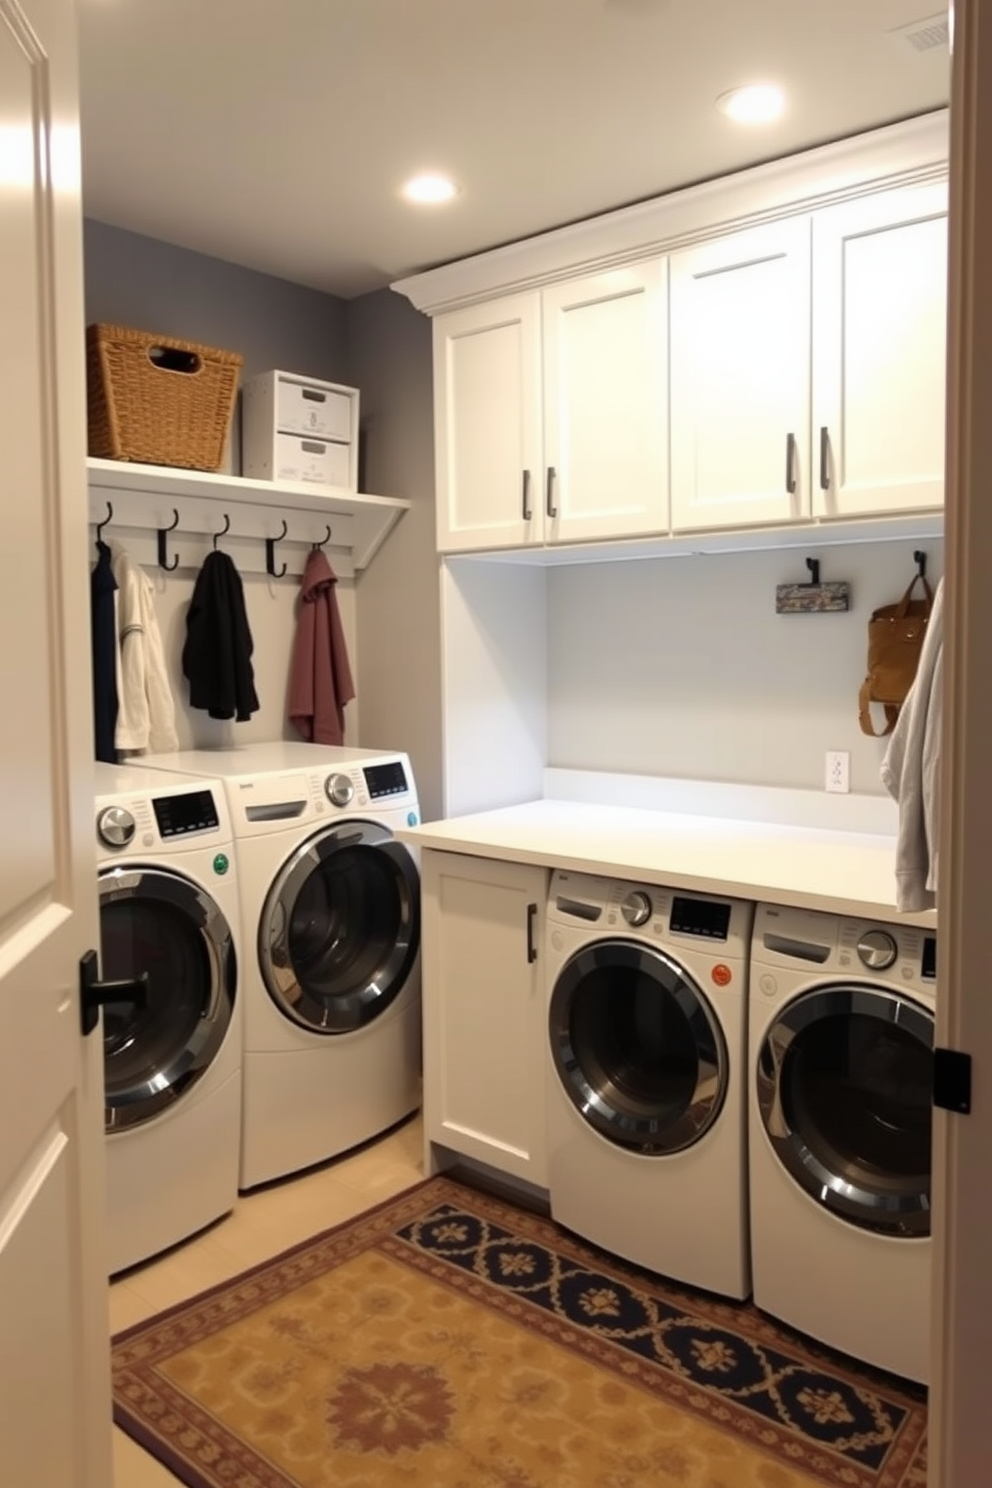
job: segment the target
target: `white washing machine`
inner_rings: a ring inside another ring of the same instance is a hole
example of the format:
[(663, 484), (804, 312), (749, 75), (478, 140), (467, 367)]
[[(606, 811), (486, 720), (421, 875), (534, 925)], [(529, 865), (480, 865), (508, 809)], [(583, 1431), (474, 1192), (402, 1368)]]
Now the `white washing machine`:
[(102, 979), (126, 982), (146, 974), (145, 1005), (124, 999), (106, 1002), (102, 1009), (110, 1270), (113, 1274), (169, 1247), (231, 1211), (237, 1195), (241, 1109), (242, 1000), (239, 988), (239, 908), (232, 833), (224, 789), (219, 782), (97, 763), (95, 805)]
[(740, 1300), (750, 1293), (746, 1199), (746, 1040), (747, 958), (753, 906), (745, 902), (558, 870), (552, 878), (547, 918), (549, 1065), (546, 1086), (550, 1202), (553, 1218), (595, 1244), (662, 1275)]
[(750, 1193), (754, 1302), (775, 1317), (854, 1357), (917, 1381), (927, 1381), (929, 1351), (931, 1123), (937, 937), (925, 929), (761, 904), (756, 912), (751, 963), (750, 1058)]
[(419, 805), (407, 755), (285, 741), (224, 750), (188, 751), (148, 758), (150, 766), (224, 778), (237, 853), (242, 922), (251, 951), (244, 959), (243, 984), (245, 997), (240, 1188), (247, 1189), (323, 1161), (371, 1138), (416, 1110), (421, 1100), (420, 927), (419, 867), (412, 850), (394, 839), (394, 828), (419, 822)]

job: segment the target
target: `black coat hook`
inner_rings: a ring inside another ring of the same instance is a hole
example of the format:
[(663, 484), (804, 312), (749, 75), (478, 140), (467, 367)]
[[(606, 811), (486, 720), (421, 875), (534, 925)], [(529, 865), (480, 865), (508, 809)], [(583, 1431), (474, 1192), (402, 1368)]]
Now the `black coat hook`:
[(330, 525), (325, 524), (326, 528), (326, 534), (324, 539), (320, 542), (314, 542), (312, 546), (314, 551), (321, 550), (331, 540), (332, 530)]
[(179, 558), (176, 554), (170, 563), (166, 560), (167, 547), (166, 549), (167, 533), (177, 529), (179, 522), (179, 516), (178, 512), (174, 507), (173, 512), (173, 521), (168, 527), (157, 529), (157, 555), (159, 567), (166, 571), (173, 571), (179, 566)]
[(918, 568), (918, 577), (922, 578), (926, 578), (927, 554), (921, 550), (915, 550), (913, 554), (913, 558)]
[(229, 532), (231, 524), (229, 515), (224, 513), (224, 525), (222, 529), (212, 535), (213, 548), (216, 552), (218, 539)]
[(810, 587), (816, 587), (820, 585), (820, 560), (807, 557), (805, 560), (806, 566), (811, 576), (807, 582)]
[(266, 552), (266, 571), (270, 576), (278, 578), (284, 576), (287, 570), (287, 566), (284, 562), (278, 572), (275, 567), (275, 544), (286, 537), (288, 529), (285, 519), (282, 520), (282, 533), (277, 537), (269, 537), (265, 538)]
[(107, 515), (103, 521), (96, 523), (96, 542), (102, 541), (102, 536), (103, 530), (113, 519), (113, 508), (112, 504), (108, 499), (107, 504)]

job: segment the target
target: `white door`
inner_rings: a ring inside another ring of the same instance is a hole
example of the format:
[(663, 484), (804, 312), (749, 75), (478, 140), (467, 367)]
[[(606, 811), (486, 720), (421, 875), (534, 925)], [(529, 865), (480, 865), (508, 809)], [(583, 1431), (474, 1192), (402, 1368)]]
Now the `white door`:
[(809, 515), (810, 223), (808, 216), (736, 232), (701, 246), (674, 253), (670, 259), (671, 387), (671, 502), (673, 530), (685, 530), (786, 522)]
[(559, 542), (605, 539), (668, 531), (667, 260), (657, 259), (544, 289), (542, 296), (544, 367), (544, 455), (543, 490), (546, 540)]
[(992, 591), (988, 579), (988, 555), (992, 548), (992, 429), (987, 391), (992, 384), (992, 134), (988, 105), (992, 94), (992, 42), (988, 5), (978, 0), (955, 0), (952, 91), (947, 513), (944, 728), (938, 911), (940, 922), (937, 1036), (939, 1046), (971, 1052), (973, 1063), (972, 1114), (934, 1113), (934, 1313), (929, 1488), (972, 1488), (992, 1482), (992, 1433), (989, 1428), (989, 1339), (992, 1334), (992, 1275), (989, 1264), (992, 1194), (989, 1178), (992, 1143), (992, 1000), (987, 993), (989, 844), (992, 839), (992, 794), (988, 786), (992, 739), (988, 661), (992, 643)]
[(82, 263), (75, 37), (72, 0), (0, 0), (0, 366), (0, 458), (3, 468), (4, 583), (0, 589), (0, 812), (5, 834), (0, 867), (0, 1380), (0, 1482), (7, 1488), (106, 1488), (111, 1479), (107, 1297), (104, 1234), (102, 1056), (99, 1032), (82, 1038), (78, 990), (80, 956), (98, 943), (92, 804), (84, 417)]
[(947, 291), (947, 183), (934, 183), (878, 193), (817, 212), (813, 221), (813, 356), (814, 514), (826, 517), (845, 517), (943, 505)]
[(548, 876), (543, 868), (427, 849), (422, 855), (422, 909), (425, 1137), (432, 1170), (445, 1159), (430, 1144), (483, 1161), (496, 1171), (547, 1187), (543, 1070), (545, 1060), (544, 927)]
[(544, 539), (544, 510), (542, 489), (540, 299), (536, 293), (512, 296), (438, 317), (433, 324), (434, 352), (435, 431), (438, 551), (443, 552), (521, 546)]

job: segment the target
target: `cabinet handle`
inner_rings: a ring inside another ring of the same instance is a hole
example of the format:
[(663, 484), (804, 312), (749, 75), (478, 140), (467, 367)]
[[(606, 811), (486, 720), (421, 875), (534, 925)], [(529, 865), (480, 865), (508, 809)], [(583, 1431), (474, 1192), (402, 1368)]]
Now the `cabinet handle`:
[(787, 436), (786, 469), (786, 489), (789, 494), (795, 494), (797, 483), (795, 469), (796, 440), (794, 433), (789, 432)]
[(553, 519), (557, 517), (558, 511), (554, 503), (554, 490), (556, 478), (556, 468), (550, 465), (547, 470), (546, 497), (546, 510), (548, 518)]
[(531, 473), (529, 469), (524, 469), (522, 475), (522, 515), (524, 521), (529, 522), (533, 516), (533, 510), (531, 504), (530, 494), (531, 490)]
[(830, 485), (829, 472), (829, 433), (827, 425), (820, 428), (820, 469), (819, 482), (822, 490), (828, 490)]
[(536, 903), (530, 903), (527, 908), (527, 960), (529, 965), (537, 960), (537, 950), (534, 938), (534, 931), (538, 907)]

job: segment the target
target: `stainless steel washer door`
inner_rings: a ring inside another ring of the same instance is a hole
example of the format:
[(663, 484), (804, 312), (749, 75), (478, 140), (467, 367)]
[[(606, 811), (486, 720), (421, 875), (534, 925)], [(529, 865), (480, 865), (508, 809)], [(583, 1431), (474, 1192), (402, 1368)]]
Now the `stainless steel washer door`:
[(269, 993), (283, 1014), (310, 1031), (329, 1035), (347, 1033), (367, 1025), (383, 1013), (404, 988), (419, 947), (420, 914), (418, 869), (409, 851), (377, 822), (345, 821), (323, 831), (302, 845), (285, 863), (268, 893), (260, 921), (258, 948), (261, 973)]
[(718, 1022), (701, 990), (678, 963), (663, 952), (630, 940), (605, 938), (578, 951), (564, 965), (556, 981), (550, 1004), (549, 1026), (552, 1057), (564, 1090), (583, 1118), (610, 1141), (643, 1154), (661, 1156), (681, 1151), (698, 1141), (718, 1117), (727, 1091), (728, 1065), (725, 1042)]
[(98, 881), (101, 940), (101, 972), (105, 979), (126, 979), (147, 971), (149, 983), (148, 1006), (139, 1009), (130, 1003), (107, 1003), (102, 1012), (105, 1082), (105, 1125), (108, 1132), (135, 1127), (184, 1097), (209, 1069), (225, 1037), (233, 1015), (236, 991), (235, 951), (229, 922), (211, 896), (195, 883), (163, 868), (121, 868), (101, 872)]
[(933, 1013), (897, 992), (881, 988), (836, 984), (809, 990), (782, 1009), (766, 1036), (757, 1057), (756, 1092), (762, 1123), (776, 1155), (797, 1183), (817, 1202), (851, 1224), (897, 1236), (920, 1237), (930, 1233), (931, 1133), (934, 1024)]

